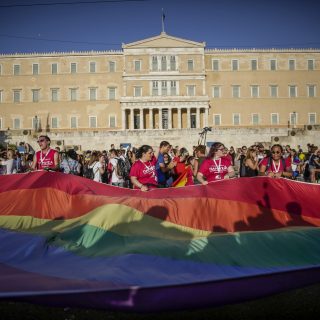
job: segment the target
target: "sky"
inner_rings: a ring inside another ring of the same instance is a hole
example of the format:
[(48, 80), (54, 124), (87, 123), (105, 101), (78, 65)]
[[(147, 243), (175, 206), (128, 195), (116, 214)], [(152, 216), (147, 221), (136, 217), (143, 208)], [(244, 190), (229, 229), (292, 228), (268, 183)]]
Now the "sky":
[(164, 29), (167, 34), (173, 36), (199, 42), (206, 42), (206, 48), (320, 48), (320, 1), (313, 0), (199, 0), (70, 0), (0, 0), (0, 54), (10, 53), (53, 52), (121, 50), (122, 43), (128, 43), (159, 35), (162, 30), (162, 8), (164, 13)]

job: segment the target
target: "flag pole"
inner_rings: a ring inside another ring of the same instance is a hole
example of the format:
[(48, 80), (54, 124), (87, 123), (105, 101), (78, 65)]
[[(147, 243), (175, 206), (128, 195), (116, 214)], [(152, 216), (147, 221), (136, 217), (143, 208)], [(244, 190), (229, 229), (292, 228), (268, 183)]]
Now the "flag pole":
[(165, 15), (162, 7), (162, 33), (165, 33), (164, 24)]

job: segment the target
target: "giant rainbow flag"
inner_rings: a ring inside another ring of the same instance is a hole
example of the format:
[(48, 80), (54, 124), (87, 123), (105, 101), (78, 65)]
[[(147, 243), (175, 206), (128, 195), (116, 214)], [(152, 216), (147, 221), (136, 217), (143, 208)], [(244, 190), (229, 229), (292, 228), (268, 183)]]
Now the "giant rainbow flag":
[(194, 308), (214, 306), (255, 298), (315, 283), (320, 281), (320, 185), (308, 184), (282, 179), (273, 179), (265, 177), (245, 178), (215, 182), (208, 185), (154, 190), (147, 193), (104, 185), (84, 178), (52, 172), (35, 172), (0, 177), (0, 298), (28, 301), (61, 306), (103, 308), (111, 310), (150, 311)]

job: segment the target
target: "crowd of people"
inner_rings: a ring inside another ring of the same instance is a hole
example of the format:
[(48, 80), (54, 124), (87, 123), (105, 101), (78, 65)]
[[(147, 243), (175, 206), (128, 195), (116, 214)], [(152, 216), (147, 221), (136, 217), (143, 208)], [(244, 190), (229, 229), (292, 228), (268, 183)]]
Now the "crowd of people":
[(73, 149), (62, 151), (58, 148), (50, 148), (50, 138), (46, 135), (41, 135), (37, 140), (40, 150), (35, 152), (22, 144), (16, 150), (12, 149), (2, 150), (0, 156), (0, 174), (7, 174), (24, 173), (36, 170), (45, 170), (56, 171), (81, 176), (95, 181), (120, 187), (139, 189), (145, 191), (157, 188), (178, 187), (199, 184), (205, 185), (213, 181), (241, 177), (267, 176), (273, 178), (285, 178), (314, 183), (320, 183), (320, 148), (308, 143), (308, 150), (303, 151), (299, 145), (297, 149), (275, 143), (271, 148), (265, 148), (263, 144), (257, 144), (248, 147), (244, 146), (236, 149), (232, 146), (228, 149), (222, 142), (214, 142), (209, 149), (204, 145), (194, 146), (191, 153), (185, 147), (173, 146), (167, 141), (162, 141), (156, 151), (150, 145), (143, 145), (138, 148), (116, 148), (112, 144), (109, 150), (77, 152)]

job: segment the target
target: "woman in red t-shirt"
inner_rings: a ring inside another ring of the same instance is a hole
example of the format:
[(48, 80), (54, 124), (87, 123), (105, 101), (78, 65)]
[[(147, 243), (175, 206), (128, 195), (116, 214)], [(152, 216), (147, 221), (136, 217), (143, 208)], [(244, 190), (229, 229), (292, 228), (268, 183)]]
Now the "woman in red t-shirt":
[(142, 191), (146, 191), (157, 188), (158, 184), (157, 179), (156, 169), (155, 168), (157, 160), (154, 155), (152, 147), (148, 145), (142, 145), (138, 150), (136, 155), (137, 155), (138, 160), (134, 162), (131, 168), (130, 173), (130, 179), (135, 189), (139, 189)]
[(271, 151), (271, 157), (267, 157), (265, 158), (260, 162), (259, 175), (265, 175), (274, 178), (278, 178), (282, 177), (291, 178), (292, 176), (291, 160), (288, 158), (285, 159), (282, 157), (283, 153), (283, 148), (280, 144), (276, 144), (272, 146)]
[(187, 180), (183, 184), (183, 186), (187, 186), (192, 185), (194, 184), (193, 179), (193, 174), (191, 166), (187, 161), (189, 156), (189, 151), (185, 148), (181, 148), (179, 152), (179, 155), (177, 163), (174, 169), (175, 177), (173, 185), (174, 186), (177, 184), (174, 182), (180, 181), (180, 180), (184, 175), (186, 179)]
[(205, 185), (212, 181), (216, 181), (235, 177), (235, 173), (231, 162), (228, 158), (224, 156), (224, 151), (225, 147), (221, 142), (217, 142), (211, 145), (208, 157), (203, 161), (197, 175), (197, 179), (201, 184)]

